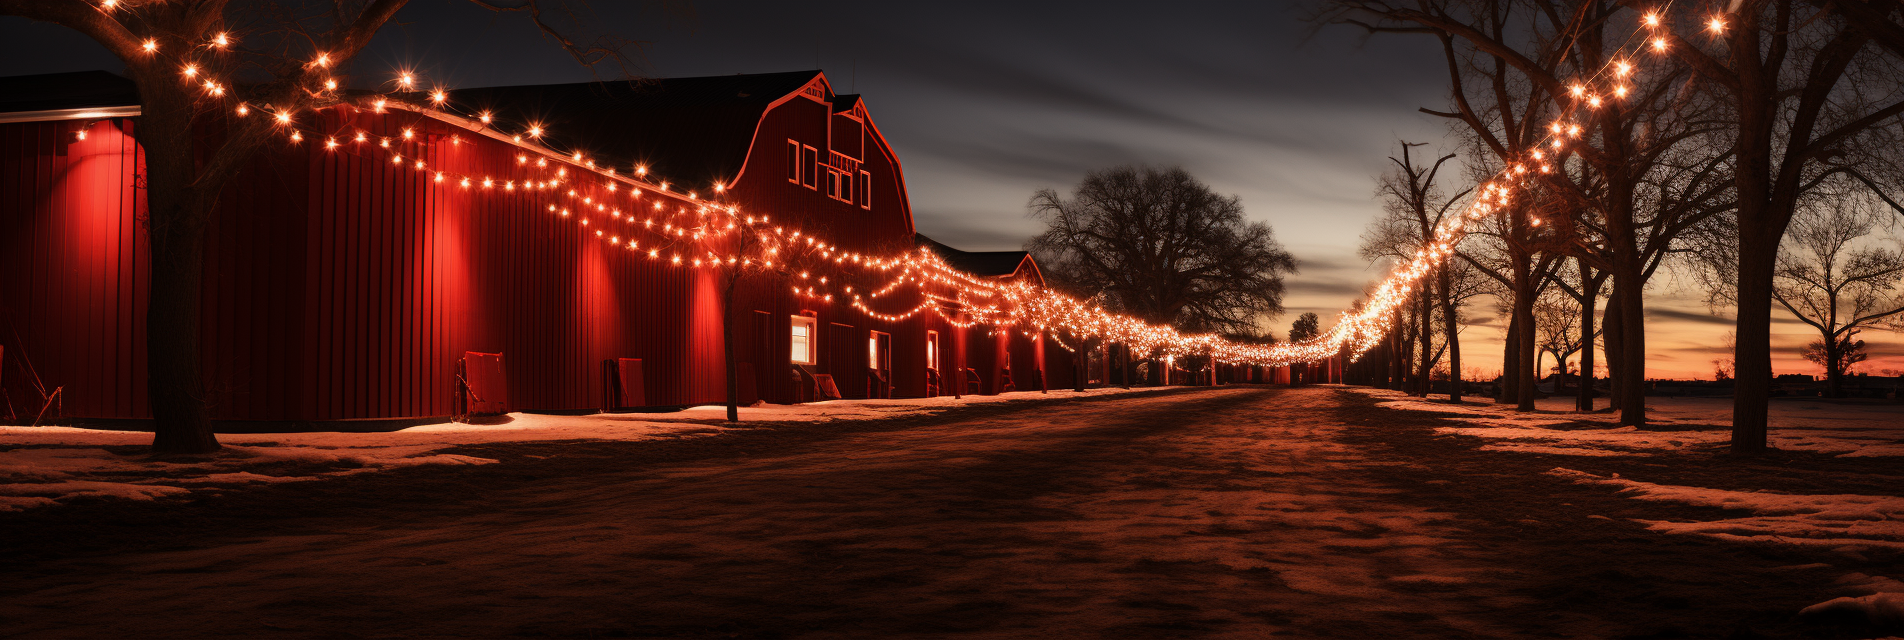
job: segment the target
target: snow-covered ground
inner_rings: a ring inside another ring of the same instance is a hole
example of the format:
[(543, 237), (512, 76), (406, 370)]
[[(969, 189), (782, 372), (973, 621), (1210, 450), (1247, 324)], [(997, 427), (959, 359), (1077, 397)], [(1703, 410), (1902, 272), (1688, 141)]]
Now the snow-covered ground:
[[(1730, 439), (1731, 400), (1727, 398), (1647, 398), (1649, 428), (1617, 427), (1618, 416), (1615, 412), (1574, 413), (1572, 397), (1555, 397), (1538, 400), (1536, 413), (1520, 413), (1496, 404), (1446, 404), (1446, 395), (1436, 395), (1424, 400), (1390, 390), (1350, 387), (1355, 391), (1375, 397), (1391, 408), (1462, 414), (1467, 417), (1437, 431), (1448, 434), (1479, 437), (1493, 441), (1484, 448), (1502, 451), (1602, 457), (1648, 455), (1678, 451), (1691, 447), (1717, 448)], [(1823, 452), (1843, 457), (1904, 457), (1904, 404), (1835, 404), (1803, 400), (1776, 400), (1770, 404), (1770, 441), (1775, 449)]]
[(1634, 499), (1750, 511), (1753, 516), (1713, 521), (1640, 521), (1652, 530), (1676, 534), (1697, 534), (1730, 540), (1815, 545), (1837, 548), (1881, 547), (1904, 550), (1904, 497), (1845, 494), (1825, 495), (1799, 495), (1758, 491), (1750, 492), (1658, 484), (1604, 476), (1558, 467), (1548, 473), (1577, 483), (1618, 487), (1621, 494)]
[(224, 450), (215, 455), (180, 460), (152, 460), (140, 449), (151, 442), (151, 433), (60, 427), (0, 427), (0, 512), (47, 506), (74, 499), (101, 498), (152, 500), (239, 485), (308, 481), (421, 465), (476, 465), (497, 463), (492, 459), (440, 452), (445, 449), (483, 443), (582, 440), (634, 441), (715, 435), (755, 423), (815, 423), (933, 415), (953, 408), (1030, 400), (1118, 395), (1147, 389), (1100, 388), (1083, 391), (1021, 392), (1002, 395), (878, 400), (840, 400), (794, 405), (764, 405), (740, 408), (741, 425), (723, 425), (725, 406), (699, 406), (672, 413), (629, 413), (570, 416), (517, 413), (485, 420), (485, 424), (443, 423), (380, 433), (323, 432), (220, 435)]
[[(1493, 404), (1447, 405), (1445, 395), (1424, 400), (1393, 391), (1354, 387), (1354, 391), (1380, 399), (1382, 407), (1457, 415), (1436, 433), (1484, 439), (1481, 449), (1509, 454), (1544, 454), (1598, 458), (1626, 457), (1647, 459), (1691, 452), (1718, 452), (1729, 442), (1730, 398), (1648, 398), (1648, 429), (1617, 426), (1617, 412), (1575, 413), (1571, 396), (1538, 400), (1536, 413), (1521, 413)], [(1637, 500), (1742, 510), (1750, 515), (1720, 519), (1634, 520), (1648, 529), (1668, 534), (1697, 535), (1736, 542), (1803, 545), (1854, 553), (1869, 549), (1904, 550), (1904, 498), (1895, 495), (1799, 494), (1768, 491), (1747, 491), (1654, 483), (1557, 467), (1547, 474), (1581, 484), (1617, 487), (1621, 495)], [(1769, 436), (1772, 446), (1780, 450), (1816, 452), (1843, 458), (1899, 458), (1898, 475), (1904, 478), (1904, 404), (1840, 404), (1801, 400), (1779, 400), (1771, 403)], [(1802, 617), (1854, 616), (1882, 628), (1904, 627), (1904, 582), (1855, 572), (1839, 580), (1845, 589), (1867, 594), (1830, 599), (1802, 610)]]

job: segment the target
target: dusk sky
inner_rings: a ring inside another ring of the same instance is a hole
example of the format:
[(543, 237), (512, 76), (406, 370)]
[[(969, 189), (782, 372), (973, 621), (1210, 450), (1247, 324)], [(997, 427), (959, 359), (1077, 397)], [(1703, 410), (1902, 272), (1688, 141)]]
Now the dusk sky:
[[(1381, 210), (1372, 197), (1374, 182), (1400, 138), (1448, 148), (1445, 124), (1415, 110), (1445, 104), (1445, 72), (1436, 47), (1424, 37), (1365, 38), (1337, 27), (1309, 35), (1296, 2), (1182, 2), (1165, 4), (1128, 2), (924, 4), (888, 2), (694, 2), (690, 13), (668, 13), (597, 1), (593, 23), (608, 33), (647, 41), (642, 73), (662, 77), (823, 69), (839, 93), (864, 93), (870, 114), (902, 160), (918, 231), (968, 251), (1016, 249), (1041, 226), (1026, 216), (1025, 202), (1036, 188), (1070, 189), (1087, 170), (1124, 163), (1179, 164), (1220, 192), (1240, 196), (1250, 217), (1268, 221), (1303, 269), (1289, 281), (1288, 314), (1272, 323), (1279, 336), (1298, 312), (1315, 311), (1327, 323), (1381, 272), (1354, 254), (1363, 227)], [(426, 80), (453, 88), (586, 81), (592, 76), (538, 34), (523, 16), (491, 14), (462, 1), (415, 0), (354, 65), (359, 84), (381, 81), (397, 68), (413, 68)], [(1649, 376), (1708, 377), (1730, 319), (1709, 316), (1698, 292), (1663, 273), (1652, 293)], [(0, 75), (120, 68), (117, 61), (76, 33), (15, 18), (0, 18)], [(1781, 373), (1820, 373), (1798, 357), (1797, 348), (1817, 335), (1779, 310), (1774, 320), (1775, 369)], [(1500, 330), (1488, 324), (1464, 332), (1466, 363), (1491, 375), (1500, 368)], [(1874, 353), (1862, 369), (1904, 368), (1904, 351), (1896, 334), (1866, 331)], [(1474, 313), (1492, 316), (1491, 300)]]

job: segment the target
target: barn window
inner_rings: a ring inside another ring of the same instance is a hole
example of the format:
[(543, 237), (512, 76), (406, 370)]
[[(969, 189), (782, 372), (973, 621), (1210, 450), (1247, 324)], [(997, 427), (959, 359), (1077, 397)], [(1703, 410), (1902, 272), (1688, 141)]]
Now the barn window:
[(792, 319), (791, 330), (791, 361), (796, 364), (816, 364), (815, 318), (807, 316), (794, 315)]
[(872, 208), (871, 197), (871, 179), (870, 172), (861, 170), (858, 177), (860, 185), (857, 191), (858, 201), (863, 208), (868, 209)]
[(818, 185), (819, 156), (817, 150), (813, 146), (803, 146), (803, 156), (801, 164), (804, 172), (803, 182), (806, 187), (817, 189)]
[(801, 164), (800, 160), (801, 156), (801, 145), (796, 141), (788, 139), (788, 156), (787, 175), (790, 182), (797, 184), (801, 182), (800, 168)]

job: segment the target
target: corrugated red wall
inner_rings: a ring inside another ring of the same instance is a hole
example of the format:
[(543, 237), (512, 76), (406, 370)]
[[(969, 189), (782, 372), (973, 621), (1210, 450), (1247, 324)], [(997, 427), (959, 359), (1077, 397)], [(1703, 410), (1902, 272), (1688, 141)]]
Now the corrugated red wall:
[[(558, 189), (504, 189), (503, 183), (552, 178), (560, 163), (538, 169), (518, 148), (412, 112), (370, 113), (339, 107), (317, 115), (317, 129), (338, 132), (339, 148), (327, 149), (321, 136), (263, 151), (223, 195), (208, 235), (203, 331), (205, 364), (216, 419), (237, 421), (294, 422), (433, 417), (453, 414), (458, 360), (465, 351), (504, 353), (511, 410), (582, 412), (606, 407), (612, 358), (639, 358), (644, 362), (646, 403), (652, 407), (724, 402), (721, 275), (628, 250), (595, 235), (654, 238), (633, 222), (613, 219), (576, 202), (583, 197), (644, 213), (660, 197), (670, 210), (691, 202), (649, 194), (639, 200), (573, 171)], [(25, 369), (29, 361), (46, 388), (65, 386), (64, 417), (120, 419), (146, 418), (144, 326), (146, 269), (138, 150), (126, 119), (93, 123), (85, 140), (74, 140), (75, 121), (0, 125), (0, 386), (16, 415), (38, 411), (40, 397)], [(745, 280), (736, 292), (736, 358), (749, 364), (762, 398), (783, 403), (796, 397), (788, 359), (788, 316), (810, 310), (821, 326), (819, 370), (833, 373), (848, 398), (867, 394), (867, 339), (872, 330), (891, 334), (894, 396), (925, 393), (925, 333), (938, 331), (949, 384), (960, 366), (977, 369), (990, 393), (1008, 351), (1020, 391), (1038, 389), (1037, 370), (1046, 368), (1047, 385), (1069, 384), (1069, 364), (1060, 373), (1043, 366), (1051, 347), (1019, 333), (955, 327), (930, 311), (895, 323), (866, 316), (845, 301), (793, 296), (785, 279), (763, 275)], [(897, 163), (873, 126), (861, 128), (863, 167), (874, 175), (871, 210), (786, 182), (785, 145), (789, 138), (822, 147), (832, 142), (827, 105), (797, 97), (767, 112), (746, 171), (726, 201), (828, 239), (849, 251), (881, 256), (912, 249), (912, 226)], [(875, 304), (885, 313), (908, 310), (924, 298), (904, 290)], [(493, 177), (492, 187), (462, 185), (460, 175)]]

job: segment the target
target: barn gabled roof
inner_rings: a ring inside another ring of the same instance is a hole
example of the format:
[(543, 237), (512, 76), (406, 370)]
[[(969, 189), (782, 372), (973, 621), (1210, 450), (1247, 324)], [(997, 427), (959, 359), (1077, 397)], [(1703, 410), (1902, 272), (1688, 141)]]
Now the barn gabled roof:
[(523, 127), (536, 122), (549, 132), (543, 139), (551, 148), (579, 151), (604, 160), (625, 171), (624, 163), (644, 163), (653, 175), (691, 189), (734, 178), (744, 166), (758, 124), (768, 108), (812, 83), (821, 74), (819, 70), (775, 73), (459, 89), (448, 92), (455, 111), (467, 113), (491, 112), (497, 120)]
[(1042, 285), (1042, 276), (1030, 254), (1024, 251), (1006, 251), (972, 252), (955, 249), (921, 234), (915, 234), (915, 245), (930, 250), (952, 267), (972, 275), (986, 277), (1007, 277), (1018, 273), (1023, 269), (1032, 275)]

